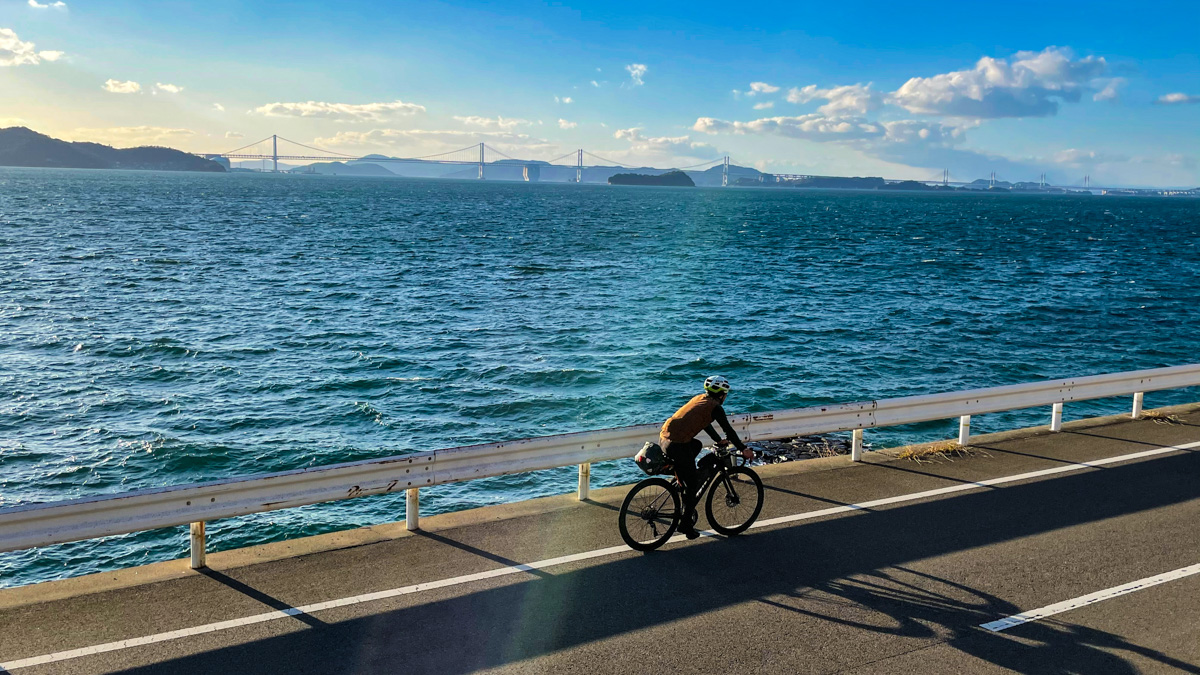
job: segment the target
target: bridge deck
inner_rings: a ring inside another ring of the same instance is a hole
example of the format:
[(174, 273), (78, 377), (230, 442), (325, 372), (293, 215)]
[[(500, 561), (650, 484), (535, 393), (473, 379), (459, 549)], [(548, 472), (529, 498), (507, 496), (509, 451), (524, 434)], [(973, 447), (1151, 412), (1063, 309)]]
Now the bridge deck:
[[(1114, 420), (1068, 424), (1064, 432), (978, 436), (972, 457), (921, 464), (876, 453), (868, 464), (850, 465), (844, 458), (766, 467), (765, 521), (797, 516), (731, 539), (704, 537), (643, 555), (622, 548), (614, 517), (625, 488), (593, 491), (594, 501), (578, 504), (565, 497), (425, 519), (426, 532), (408, 537), (395, 528), (291, 543), (248, 553), (262, 557), (361, 539), (373, 543), (203, 573), (184, 572), (182, 563), (0, 592), (0, 663), (16, 673), (429, 672), (726, 672), (1058, 671), (1119, 673), (1146, 670), (1200, 672), (1200, 574), (1187, 576), (995, 633), (980, 624), (1200, 563), (1200, 451), (1178, 450), (1086, 468), (1075, 464), (1200, 441), (1200, 405), (1179, 409), (1182, 424)], [(974, 487), (976, 481), (1055, 469), (1062, 472)], [(890, 503), (816, 516), (802, 515), (892, 497)], [(244, 553), (211, 556), (215, 566), (247, 559)], [(961, 487), (960, 491), (921, 497), (920, 492)], [(37, 666), (24, 664), (43, 655), (56, 659)], [(517, 570), (511, 566), (566, 558)], [(131, 585), (138, 578), (161, 578), (154, 583)]]

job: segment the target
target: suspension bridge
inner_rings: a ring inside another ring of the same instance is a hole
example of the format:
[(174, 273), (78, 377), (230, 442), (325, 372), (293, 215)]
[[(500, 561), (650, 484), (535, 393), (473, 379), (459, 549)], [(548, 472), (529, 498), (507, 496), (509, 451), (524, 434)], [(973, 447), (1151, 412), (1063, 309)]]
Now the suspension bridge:
[[(270, 161), (274, 172), (279, 172), (279, 162), (368, 162), (380, 164), (397, 163), (441, 164), (477, 167), (476, 178), (486, 179), (487, 168), (503, 162), (508, 165), (523, 165), (524, 178), (529, 181), (541, 168), (549, 166), (575, 171), (575, 182), (583, 182), (584, 171), (588, 169), (645, 169), (649, 167), (621, 162), (580, 149), (546, 160), (516, 158), (483, 142), (444, 152), (414, 157), (391, 157), (379, 155), (361, 156), (322, 149), (274, 135), (228, 152), (200, 154), (205, 158), (212, 159), (220, 157), (229, 160), (254, 161)], [(732, 163), (730, 157), (725, 156), (697, 164), (658, 170), (705, 170), (718, 166), (722, 166), (722, 186), (728, 185), (730, 173), (753, 173)], [(280, 142), (301, 148), (302, 152), (280, 152)]]
[[(222, 158), (233, 161), (262, 161), (271, 163), (271, 171), (279, 172), (279, 161), (314, 163), (325, 162), (389, 164), (417, 164), (474, 167), (474, 171), (467, 174), (456, 174), (455, 177), (485, 179), (489, 172), (503, 167), (506, 179), (514, 177), (513, 169), (519, 166), (523, 180), (536, 181), (543, 170), (549, 168), (572, 173), (574, 182), (582, 183), (587, 170), (648, 169), (663, 172), (674, 170), (703, 172), (721, 166), (721, 187), (737, 184), (783, 184), (803, 182), (815, 179), (845, 179), (841, 177), (810, 174), (768, 174), (744, 167), (727, 155), (693, 165), (661, 169), (618, 161), (580, 148), (550, 159), (517, 158), (483, 142), (452, 150), (420, 156), (402, 157), (375, 155), (357, 155), (323, 149), (273, 135), (227, 152), (198, 154), (209, 159)], [(1024, 190), (1062, 190), (1105, 191), (1122, 189), (1093, 185), (1088, 174), (1068, 185), (1050, 184), (1044, 172), (1035, 181), (1004, 181), (994, 172), (985, 180), (953, 180), (949, 170), (944, 170), (924, 180), (883, 178), (885, 184), (921, 183), (928, 186), (967, 187), (978, 189), (1003, 189), (1015, 185)], [(281, 142), (286, 144), (284, 150), (279, 149)]]

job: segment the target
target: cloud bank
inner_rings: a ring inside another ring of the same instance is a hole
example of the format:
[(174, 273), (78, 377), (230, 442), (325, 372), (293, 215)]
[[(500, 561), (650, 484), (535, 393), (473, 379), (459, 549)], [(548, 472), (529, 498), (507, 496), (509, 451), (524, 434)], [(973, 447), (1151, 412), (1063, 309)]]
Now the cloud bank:
[(44, 61), (52, 62), (58, 60), (64, 56), (64, 52), (49, 50), (37, 51), (34, 43), (20, 40), (18, 36), (12, 29), (0, 28), (0, 67), (9, 67), (25, 65), (37, 65)]
[(121, 81), (114, 79), (108, 79), (101, 87), (107, 92), (119, 94), (133, 94), (141, 91), (141, 85), (135, 81)]
[(409, 116), (425, 112), (425, 107), (420, 105), (397, 100), (392, 102), (382, 102), (362, 104), (333, 103), (313, 101), (303, 102), (276, 102), (257, 107), (252, 112), (265, 116), (276, 117), (318, 118), (349, 122), (377, 122), (400, 116)]
[(1105, 58), (1089, 56), (1078, 60), (1068, 48), (1049, 47), (1040, 52), (1019, 51), (1009, 60), (983, 56), (972, 69), (942, 74), (931, 77), (914, 77), (888, 96), (888, 102), (915, 114), (948, 116), (979, 119), (1050, 116), (1057, 113), (1060, 102), (1078, 102), (1084, 92), (1092, 90), (1109, 69)]
[(1166, 94), (1158, 98), (1154, 103), (1162, 105), (1175, 105), (1200, 103), (1200, 95), (1190, 95), (1180, 92)]

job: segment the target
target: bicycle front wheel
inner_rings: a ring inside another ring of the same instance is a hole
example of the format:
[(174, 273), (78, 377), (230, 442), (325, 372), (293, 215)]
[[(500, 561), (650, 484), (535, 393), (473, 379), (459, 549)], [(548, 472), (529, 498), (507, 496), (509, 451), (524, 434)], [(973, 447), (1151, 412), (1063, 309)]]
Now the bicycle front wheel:
[(707, 495), (706, 506), (706, 515), (714, 530), (723, 535), (732, 536), (743, 532), (753, 523), (760, 513), (763, 505), (764, 489), (761, 480), (755, 472), (745, 467), (736, 467), (723, 471), (724, 475), (718, 476)]
[(668, 540), (677, 528), (681, 515), (679, 493), (663, 478), (654, 477), (646, 479), (635, 485), (623, 502), (619, 515), (619, 530), (624, 541), (632, 548), (639, 551), (649, 551), (658, 548)]

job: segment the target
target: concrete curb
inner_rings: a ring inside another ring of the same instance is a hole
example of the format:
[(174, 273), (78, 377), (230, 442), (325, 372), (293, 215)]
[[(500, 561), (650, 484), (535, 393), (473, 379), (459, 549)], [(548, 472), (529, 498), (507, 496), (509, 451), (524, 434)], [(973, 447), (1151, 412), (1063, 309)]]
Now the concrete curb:
[[(176, 560), (0, 590), (0, 610), (199, 575), (188, 567), (189, 558)], [(401, 521), (207, 554), (209, 569), (224, 571), (296, 557), (361, 546), (413, 536)], [(580, 502), (572, 493), (422, 517), (421, 524), (424, 531), (435, 532), (575, 508), (594, 507), (599, 504), (618, 506), (627, 494), (629, 485), (591, 489), (590, 499)], [(855, 466), (846, 455), (755, 467), (763, 478), (851, 468)], [(1052, 434), (1048, 425), (972, 436), (972, 445), (982, 445)], [(879, 450), (864, 454), (864, 464), (897, 463), (902, 452), (947, 443), (940, 441)], [(1128, 413), (1063, 423), (1063, 431), (1089, 429), (1134, 421)], [(1144, 413), (1183, 414), (1200, 410), (1200, 402), (1149, 410)]]

